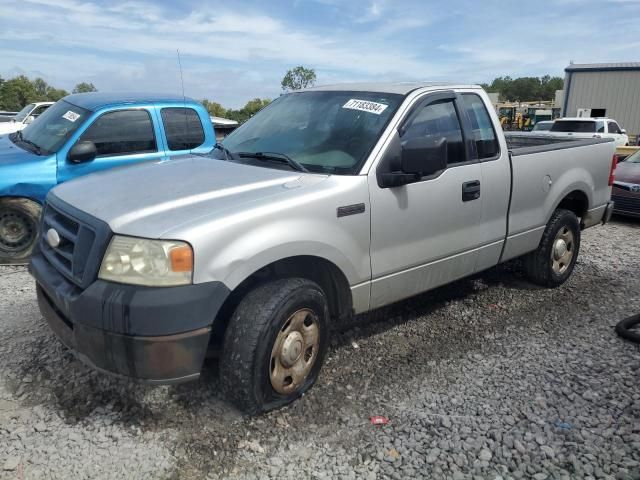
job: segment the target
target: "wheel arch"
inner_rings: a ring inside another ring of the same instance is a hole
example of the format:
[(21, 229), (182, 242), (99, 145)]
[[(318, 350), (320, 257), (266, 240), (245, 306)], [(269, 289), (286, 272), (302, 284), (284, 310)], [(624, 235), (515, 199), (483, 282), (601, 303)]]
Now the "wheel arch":
[(326, 295), (330, 314), (332, 320), (338, 321), (351, 315), (353, 311), (353, 299), (349, 282), (344, 272), (333, 262), (325, 258), (312, 255), (296, 255), (274, 261), (258, 269), (246, 277), (232, 290), (220, 309), (213, 324), (212, 341), (215, 344), (221, 343), (230, 318), (244, 296), (255, 287), (269, 281), (284, 278), (304, 278), (317, 283)]
[(589, 197), (582, 189), (576, 188), (565, 194), (555, 206), (554, 211), (558, 209), (565, 209), (574, 213), (578, 218), (582, 219), (585, 215), (589, 208)]
[(43, 207), (44, 202), (40, 199), (23, 195), (0, 194), (0, 205), (3, 201), (10, 200), (24, 200), (29, 201), (41, 207)]

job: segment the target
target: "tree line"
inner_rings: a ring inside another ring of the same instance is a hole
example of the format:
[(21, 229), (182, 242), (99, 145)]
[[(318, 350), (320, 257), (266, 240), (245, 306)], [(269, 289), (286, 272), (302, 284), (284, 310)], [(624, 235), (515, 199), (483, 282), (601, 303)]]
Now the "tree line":
[[(18, 111), (28, 103), (46, 101), (57, 101), (70, 93), (65, 90), (53, 87), (41, 78), (30, 79), (24, 75), (20, 75), (13, 78), (6, 80), (0, 77), (0, 110), (13, 111)], [(97, 91), (93, 83), (81, 82), (74, 87), (72, 93), (76, 93)]]
[[(514, 79), (508, 76), (495, 78), (490, 84), (481, 84), (487, 92), (498, 92), (502, 101), (552, 100), (555, 95), (555, 91), (563, 88), (563, 79), (559, 77), (553, 77), (546, 75), (541, 77), (520, 77)], [(41, 78), (32, 80), (22, 74), (8, 80), (0, 78), (0, 110), (17, 111), (29, 103), (37, 101), (56, 101), (70, 93), (65, 90), (53, 87)], [(270, 98), (254, 98), (238, 109), (228, 109), (217, 102), (206, 99), (200, 100), (210, 115), (231, 119), (242, 123), (271, 102)], [(316, 81), (315, 69), (298, 66), (287, 71), (281, 82), (283, 92), (309, 87), (314, 85)], [(92, 83), (80, 82), (74, 88), (71, 93), (93, 92), (98, 90)]]
[[(70, 93), (65, 90), (56, 88), (50, 85), (41, 78), (31, 80), (23, 74), (7, 80), (0, 78), (0, 110), (11, 111), (18, 111), (29, 103), (41, 101), (57, 101)], [(242, 123), (271, 102), (269, 98), (254, 98), (246, 103), (241, 109), (227, 109), (217, 102), (202, 98), (201, 102), (211, 115), (231, 119)], [(299, 66), (287, 71), (281, 83), (282, 91), (294, 90), (311, 86), (316, 82), (315, 70)], [(74, 87), (72, 93), (97, 92), (96, 88), (92, 83), (82, 82)]]
[(512, 102), (519, 101), (552, 100), (555, 98), (555, 91), (563, 89), (564, 80), (560, 77), (553, 77), (547, 75), (540, 77), (521, 77), (513, 79), (509, 76), (499, 77), (495, 78), (490, 84), (481, 84), (485, 91), (500, 94), (500, 100)]

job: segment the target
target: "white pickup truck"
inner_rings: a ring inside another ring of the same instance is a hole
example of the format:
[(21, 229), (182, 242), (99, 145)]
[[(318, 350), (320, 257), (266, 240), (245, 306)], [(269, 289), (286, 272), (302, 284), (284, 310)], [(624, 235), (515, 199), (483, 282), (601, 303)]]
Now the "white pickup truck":
[(22, 130), (41, 114), (48, 108), (56, 102), (36, 102), (28, 104), (15, 115), (5, 122), (0, 122), (0, 135), (11, 133)]
[(546, 134), (557, 136), (569, 136), (575, 138), (612, 138), (615, 142), (616, 146), (629, 146), (629, 139), (626, 130), (622, 129), (615, 120), (608, 118), (596, 118), (574, 117), (576, 118), (565, 117), (554, 121), (552, 126)]
[(610, 198), (615, 162), (613, 140), (592, 138), (587, 140), (514, 135), (505, 137), (486, 93), (479, 86), (399, 83), (335, 85), (284, 94), (237, 129), (208, 154), (134, 166), (91, 175), (57, 186), (47, 197), (38, 247), (29, 268), (36, 280), (39, 305), (45, 320), (77, 357), (100, 370), (150, 382), (167, 383), (197, 379), (207, 352), (219, 352), (222, 386), (236, 405), (252, 414), (283, 406), (306, 392), (318, 378), (332, 325), (348, 316), (381, 307), (522, 256), (530, 280), (548, 287), (558, 287), (570, 277), (579, 253), (581, 230), (608, 221), (613, 207)]

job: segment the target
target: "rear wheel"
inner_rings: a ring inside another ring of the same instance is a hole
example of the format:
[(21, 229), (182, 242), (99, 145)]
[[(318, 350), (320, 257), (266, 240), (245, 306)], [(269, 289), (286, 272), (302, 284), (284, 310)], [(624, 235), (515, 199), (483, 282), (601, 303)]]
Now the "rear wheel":
[(234, 313), (226, 330), (220, 366), (221, 382), (227, 396), (244, 411), (253, 414), (281, 407), (300, 397), (316, 382), (328, 344), (328, 308), (325, 296), (320, 287), (312, 281), (300, 278), (276, 280), (255, 288), (244, 297)]
[(579, 251), (580, 243), (580, 228), (578, 219), (573, 212), (563, 209), (558, 209), (553, 214), (546, 227), (539, 245), (537, 249), (525, 256), (524, 261), (525, 272), (530, 280), (537, 284), (549, 287), (557, 287), (566, 281), (573, 271)]
[(28, 261), (36, 242), (41, 211), (40, 205), (30, 200), (15, 198), (0, 199), (0, 263), (22, 263)]

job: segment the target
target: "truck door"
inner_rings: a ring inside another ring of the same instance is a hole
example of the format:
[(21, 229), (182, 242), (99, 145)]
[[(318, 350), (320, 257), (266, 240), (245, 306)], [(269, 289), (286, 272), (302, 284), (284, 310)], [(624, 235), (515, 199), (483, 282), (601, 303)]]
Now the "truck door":
[(447, 139), (447, 166), (443, 171), (403, 186), (382, 188), (377, 180), (380, 172), (397, 170), (392, 164), (394, 160), (385, 154), (369, 173), (369, 183), (371, 207), (371, 265), (372, 269), (371, 308), (375, 308), (441, 285), (473, 273), (481, 244), (482, 187), (480, 163), (473, 156), (472, 140), (463, 133), (463, 123), (467, 123), (460, 97), (452, 92), (428, 94), (418, 101), (395, 133), (400, 144), (418, 136)]
[(617, 146), (624, 146), (627, 140), (623, 134), (617, 123), (613, 121), (608, 121), (607, 126), (608, 132), (610, 137), (614, 138), (614, 140)]
[[(161, 159), (163, 155), (162, 147), (157, 140), (159, 135), (152, 119), (152, 109), (142, 108), (126, 108), (106, 112), (98, 115), (75, 140), (71, 142), (58, 152), (58, 181), (62, 182), (83, 175), (97, 171), (134, 163)], [(69, 152), (73, 151), (73, 147), (83, 142), (91, 142), (95, 147), (96, 153), (95, 158), (76, 163), (70, 159)]]

